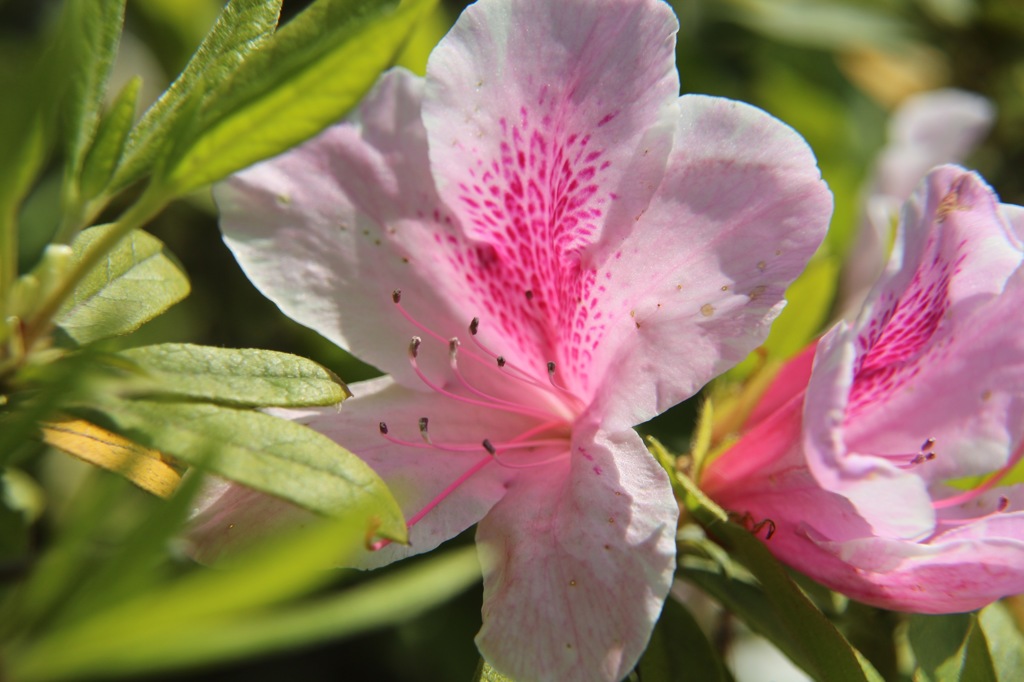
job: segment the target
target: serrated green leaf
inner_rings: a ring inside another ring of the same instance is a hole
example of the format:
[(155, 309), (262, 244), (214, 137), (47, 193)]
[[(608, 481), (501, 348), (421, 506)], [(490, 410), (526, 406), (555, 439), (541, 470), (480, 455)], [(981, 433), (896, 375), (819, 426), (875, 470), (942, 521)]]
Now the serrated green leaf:
[(254, 407), (335, 405), (348, 396), (347, 388), (336, 375), (314, 362), (291, 354), (258, 349), (228, 349), (186, 344), (169, 343), (124, 350), (121, 355), (139, 367), (154, 383), (153, 388), (143, 387), (144, 392), (158, 395), (201, 400), (207, 402)]
[[(301, 555), (279, 549), (236, 571), (222, 571), (193, 574), (168, 587), (85, 622), (74, 629), (54, 634), (34, 647), (13, 657), (10, 669), (15, 678), (25, 682), (79, 679), (84, 675), (131, 676), (272, 652), (350, 635), (407, 620), (467, 589), (480, 575), (474, 548), (468, 546), (305, 604), (255, 611), (252, 602), (266, 592), (265, 579), (287, 584), (297, 572), (302, 574)], [(338, 548), (343, 542), (325, 542), (322, 536), (311, 535), (298, 545), (299, 551), (316, 542), (320, 547)]]
[(943, 615), (912, 615), (909, 621), (908, 638), (917, 663), (914, 679), (923, 682), (957, 682), (964, 679), (973, 682), (996, 682), (997, 678), (984, 636), (976, 614), (963, 613)]
[(297, 423), (258, 412), (204, 404), (188, 404), (106, 398), (97, 406), (131, 439), (192, 464), (207, 467), (213, 472), (252, 488), (280, 497), (313, 511), (329, 515), (341, 514), (361, 524), (366, 534), (373, 532), (401, 541), (406, 539), (406, 526), (398, 505), (381, 479), (361, 460), (325, 436)]
[(674, 682), (685, 679), (703, 680), (709, 682), (730, 682), (732, 678), (720, 657), (689, 610), (671, 597), (666, 602), (647, 649), (639, 662), (638, 669), (643, 682)]
[(198, 107), (198, 101), (207, 97), (207, 92), (228, 79), (249, 54), (258, 47), (273, 31), (276, 26), (280, 10), (281, 0), (231, 0), (225, 7), (212, 28), (180, 75), (157, 101), (146, 112), (130, 134), (124, 156), (115, 173), (111, 186), (115, 191), (128, 185), (150, 172), (162, 152), (166, 152), (169, 132), (178, 122), (179, 117), (188, 109)]
[(67, 66), (72, 70), (69, 75), (70, 89), (67, 100), (63, 108), (67, 154), (65, 182), (76, 183), (86, 155), (97, 129), (107, 82), (118, 47), (124, 16), (125, 0), (67, 0), (65, 18), (66, 24), (61, 33), (70, 41), (70, 56)]
[(1016, 682), (1024, 668), (1024, 637), (1010, 612), (1002, 602), (996, 602), (980, 611), (978, 619), (989, 646), (989, 650), (999, 682)]
[[(131, 332), (185, 297), (191, 291), (188, 279), (180, 267), (158, 239), (140, 230), (133, 230), (82, 280), (55, 319), (58, 326), (76, 343), (82, 344)], [(97, 226), (81, 233), (72, 244), (76, 259), (81, 259), (91, 244), (112, 230), (113, 226)]]
[(393, 10), (395, 2), (375, 0), (319, 0), (282, 28), (259, 50), (250, 55), (224, 87), (211, 96), (209, 104), (196, 120), (196, 129), (179, 148), (166, 173), (165, 183), (179, 193), (209, 184), (265, 158), (271, 157), (305, 140), (342, 118), (367, 92), (383, 69), (391, 64), (416, 22), (433, 6), (436, 0), (408, 0)]
[(122, 89), (106, 114), (100, 121), (93, 144), (90, 148), (83, 165), (81, 183), (81, 195), (87, 199), (96, 196), (108, 183), (123, 152), (127, 137), (133, 123), (138, 95), (142, 82), (141, 76), (134, 76)]

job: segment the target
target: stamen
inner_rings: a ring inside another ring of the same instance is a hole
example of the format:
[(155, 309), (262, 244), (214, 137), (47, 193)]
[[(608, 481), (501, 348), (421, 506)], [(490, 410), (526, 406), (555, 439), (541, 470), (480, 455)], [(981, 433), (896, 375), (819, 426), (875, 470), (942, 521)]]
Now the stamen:
[(556, 365), (552, 360), (547, 363), (547, 370), (550, 384), (557, 390), (570, 399), (578, 409), (582, 410), (585, 406), (580, 399), (570, 390), (555, 381)]
[[(453, 373), (463, 386), (472, 393), (485, 400), (490, 401), (495, 409), (503, 409), (510, 408), (514, 410), (523, 408), (517, 403), (494, 396), (478, 389), (471, 385), (461, 372), (458, 365), (458, 351), (461, 343), (454, 336), (449, 343), (449, 363)], [(550, 416), (550, 414), (540, 411), (530, 413), (540, 416)], [(504, 359), (499, 356), (499, 367), (504, 367)]]
[(547, 391), (549, 390), (547, 386), (535, 378), (528, 372), (508, 363), (504, 357), (496, 353), (487, 347), (476, 337), (479, 330), (479, 318), (474, 318), (470, 325), (470, 331), (472, 335), (472, 340), (477, 347), (487, 355), (496, 360), (499, 368), (511, 370), (515, 374), (509, 374), (514, 378), (521, 380), (529, 384)]
[(918, 452), (913, 454), (905, 453), (897, 453), (875, 454), (875, 456), (891, 460), (895, 460), (895, 465), (901, 469), (910, 469), (926, 462), (934, 460), (937, 456), (933, 449), (932, 449), (936, 443), (936, 438), (928, 437), (921, 445)]
[[(443, 500), (472, 476), (494, 460), (489, 455), (479, 460), (436, 496), (425, 505), (421, 510), (408, 519), (406, 528), (410, 529), (423, 518)], [(377, 551), (392, 543), (391, 539), (384, 539), (375, 543), (370, 546), (371, 551)]]

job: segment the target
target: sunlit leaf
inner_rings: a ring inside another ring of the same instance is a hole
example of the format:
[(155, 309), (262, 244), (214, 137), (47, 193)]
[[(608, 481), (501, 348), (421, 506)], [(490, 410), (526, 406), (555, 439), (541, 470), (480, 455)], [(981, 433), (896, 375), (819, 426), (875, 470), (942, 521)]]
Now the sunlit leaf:
[(67, 153), (65, 182), (76, 183), (86, 155), (97, 129), (107, 82), (117, 50), (124, 18), (125, 0), (67, 0), (65, 18), (66, 28), (61, 32), (70, 41), (68, 67), (71, 71), (69, 75), (70, 90), (62, 111), (64, 119)]
[(209, 105), (196, 118), (196, 129), (183, 144), (164, 181), (179, 193), (211, 183), (255, 162), (277, 154), (310, 137), (343, 117), (371, 87), (380, 72), (392, 63), (416, 22), (434, 5), (435, 0), (407, 0), (394, 9), (395, 3), (376, 0), (319, 0), (282, 28), (257, 51), (250, 55), (221, 90), (212, 94)]
[(332, 405), (340, 402), (348, 396), (347, 389), (337, 376), (316, 363), (291, 354), (255, 349), (228, 349), (188, 344), (161, 344), (125, 350), (120, 354), (137, 365), (153, 383), (152, 388), (145, 386), (141, 389), (148, 393), (241, 406), (299, 406)]
[(204, 466), (227, 478), (293, 502), (308, 509), (330, 515), (341, 514), (362, 526), (365, 536), (373, 531), (404, 542), (406, 529), (400, 509), (384, 483), (364, 462), (326, 437), (297, 423), (258, 412), (204, 404), (106, 399), (98, 406), (123, 432), (134, 440), (189, 463)]
[[(80, 344), (131, 332), (185, 297), (190, 291), (189, 282), (183, 271), (158, 239), (140, 230), (130, 233), (95, 267), (84, 278), (56, 317), (56, 322), (66, 335)], [(72, 244), (76, 257), (81, 258), (91, 244), (113, 228), (109, 226), (98, 226), (81, 233)]]
[(100, 121), (94, 141), (85, 159), (82, 170), (81, 189), (83, 197), (90, 198), (99, 193), (108, 183), (121, 156), (134, 119), (137, 98), (142, 81), (137, 75), (125, 85), (112, 104), (109, 110)]
[(485, 660), (481, 660), (476, 674), (474, 678), (474, 682), (516, 682), (511, 678), (504, 675), (495, 669), (488, 663)]
[(282, 0), (231, 0), (225, 7), (215, 24), (181, 74), (161, 97), (145, 113), (129, 137), (123, 160), (119, 165), (111, 184), (114, 190), (130, 184), (150, 171), (158, 156), (168, 149), (168, 133), (186, 108), (196, 108), (197, 101), (206, 97), (207, 92), (229, 78), (242, 61), (272, 33), (277, 23)]
[(175, 492), (181, 479), (181, 469), (158, 452), (144, 447), (86, 421), (78, 419), (66, 419), (45, 423), (41, 427), (44, 442), (78, 458), (105, 469), (119, 474), (150, 493), (166, 498)]
[(23, 682), (77, 679), (84, 675), (127, 676), (261, 654), (341, 637), (406, 620), (454, 596), (479, 579), (479, 567), (473, 547), (457, 550), (309, 603), (273, 609), (255, 610), (310, 584), (309, 567), (324, 557), (325, 547), (338, 555), (359, 546), (362, 537), (350, 526), (345, 531), (329, 526), (333, 536), (318, 528), (284, 547), (274, 545), (238, 569), (194, 574), (87, 621), (70, 630), (56, 633), (13, 660), (11, 670)]
[(1012, 615), (1003, 603), (997, 602), (980, 611), (978, 619), (988, 644), (990, 654), (999, 682), (1015, 682), (1024, 668), (1024, 638)]
[(998, 682), (984, 634), (975, 614), (950, 614), (941, 616), (912, 615), (909, 622), (908, 638), (917, 663), (914, 679), (923, 682), (957, 682), (964, 679), (973, 682)]

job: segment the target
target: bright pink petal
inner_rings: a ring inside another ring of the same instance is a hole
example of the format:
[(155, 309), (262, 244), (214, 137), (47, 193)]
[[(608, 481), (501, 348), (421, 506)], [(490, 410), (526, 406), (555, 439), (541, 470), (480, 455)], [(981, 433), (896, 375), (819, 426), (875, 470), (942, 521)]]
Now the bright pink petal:
[[(954, 167), (945, 167), (932, 172), (905, 212), (906, 243), (895, 253), (887, 275), (873, 295), (854, 328), (838, 327), (822, 339), (808, 392), (806, 423), (808, 463), (823, 485), (850, 498), (879, 532), (890, 537), (912, 538), (930, 534), (935, 521), (926, 499), (928, 481), (989, 472), (1005, 464), (1014, 436), (1006, 414), (1014, 402), (1011, 392), (995, 390), (1000, 377), (1015, 361), (1016, 345), (991, 344), (981, 332), (1005, 335), (1005, 315), (988, 310), (1021, 259), (991, 190), (976, 176)], [(934, 437), (935, 459), (910, 465), (924, 442)], [(887, 512), (887, 501), (905, 510), (897, 516)]]
[(578, 298), (591, 274), (580, 267), (580, 253), (601, 237), (611, 223), (625, 224), (646, 207), (659, 182), (670, 149), (679, 83), (674, 61), (676, 19), (668, 5), (652, 0), (562, 0), (558, 2), (484, 1), (470, 5), (428, 62), (424, 120), (428, 132), (432, 166), (441, 195), (475, 245), (462, 294), (472, 303), (486, 330), (502, 341), (497, 351), (543, 378), (544, 367), (571, 344)]
[(994, 515), (970, 525), (944, 534), (926, 543), (911, 543), (868, 537), (853, 541), (833, 542), (811, 533), (809, 539), (847, 566), (847, 572), (840, 580), (818, 579), (860, 601), (885, 608), (924, 613), (949, 613), (975, 610), (1003, 597), (1024, 592), (1024, 512)]
[(649, 210), (633, 217), (634, 224), (619, 231), (620, 239), (607, 241), (594, 256), (594, 282), (582, 298), (576, 324), (578, 344), (569, 358), (592, 391), (600, 386), (598, 411), (617, 426), (637, 424), (690, 396), (713, 377), (739, 361), (765, 338), (770, 324), (783, 306), (783, 292), (802, 270), (823, 237), (831, 212), (831, 197), (820, 176), (810, 149), (793, 130), (754, 107), (727, 100), (700, 96), (681, 97), (680, 114), (668, 172)]
[(406, 353), (411, 335), (427, 335), (404, 319), (392, 301), (392, 290), (402, 289), (402, 303), (416, 319), (429, 321), (431, 329), (444, 338), (465, 334), (475, 311), (463, 309), (462, 283), (455, 259), (463, 257), (457, 247), (464, 242), (436, 194), (427, 156), (426, 135), (419, 116), (423, 81), (401, 70), (386, 74), (359, 108), (360, 123), (342, 123), (283, 155), (247, 169), (214, 188), (225, 240), (251, 281), (291, 317), (411, 386), (420, 384), (411, 371)]
[(628, 673), (644, 649), (670, 586), (674, 567), (677, 508), (666, 474), (646, 451), (636, 433), (627, 431), (614, 435), (600, 434), (593, 440), (577, 436), (571, 473), (557, 467), (538, 469), (535, 476), (515, 484), (479, 525), (477, 538), (485, 568), (484, 625), (476, 640), (481, 653), (500, 671), (516, 679), (574, 681), (620, 680)]

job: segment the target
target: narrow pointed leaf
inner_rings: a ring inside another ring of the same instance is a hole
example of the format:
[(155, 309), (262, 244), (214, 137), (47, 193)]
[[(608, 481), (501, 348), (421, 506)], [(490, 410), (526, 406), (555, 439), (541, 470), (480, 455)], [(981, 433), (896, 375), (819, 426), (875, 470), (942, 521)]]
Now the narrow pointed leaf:
[[(152, 593), (112, 613), (103, 614), (73, 630), (54, 635), (12, 661), (11, 670), (23, 682), (79, 679), (84, 675), (131, 676), (241, 658), (343, 637), (407, 620), (467, 589), (481, 575), (473, 547), (456, 550), (309, 603), (259, 611), (244, 603), (245, 596), (264, 591), (263, 578), (281, 583), (297, 572), (296, 555), (278, 550), (240, 571), (222, 571), (192, 575), (157, 593)], [(359, 541), (358, 535), (329, 542), (311, 535), (320, 546), (344, 549), (344, 542)], [(229, 595), (236, 614), (224, 607), (224, 595)]]
[(999, 682), (1014, 682), (1024, 668), (1024, 637), (1009, 610), (1002, 602), (996, 602), (979, 612), (979, 622), (989, 646), (990, 653)]
[[(881, 682), (882, 678), (866, 659), (857, 652), (828, 619), (807, 597), (787, 574), (783, 567), (751, 532), (727, 520), (727, 514), (699, 490), (694, 483), (680, 473), (672, 471), (673, 483), (691, 512), (732, 556), (742, 562), (759, 583), (762, 600), (749, 583), (715, 579), (719, 593), (715, 595), (742, 618), (747, 616), (747, 605), (752, 605), (750, 626), (773, 642), (798, 665), (816, 679), (857, 682)], [(664, 461), (664, 449), (654, 448), (654, 454)], [(727, 596), (735, 589), (744, 596), (735, 599)], [(767, 613), (774, 614), (772, 626), (765, 622)], [(683, 564), (683, 576), (688, 577)]]
[(671, 682), (684, 679), (698, 679), (710, 682), (731, 682), (732, 678), (720, 657), (709, 641), (692, 614), (682, 604), (670, 597), (666, 602), (647, 649), (639, 663), (638, 670), (643, 682)]
[(125, 0), (67, 0), (65, 18), (66, 24), (61, 33), (70, 40), (69, 78), (70, 90), (63, 109), (67, 147), (67, 177), (76, 181), (98, 124), (107, 82), (117, 50), (124, 18)]
[[(140, 230), (135, 230), (127, 235), (82, 281), (56, 317), (58, 327), (76, 343), (81, 344), (131, 332), (184, 298), (191, 291), (188, 279), (181, 268), (158, 239)], [(112, 228), (108, 226), (98, 226), (81, 233), (72, 244), (76, 258), (81, 258), (91, 244)]]
[(125, 85), (99, 124), (95, 139), (85, 159), (82, 171), (81, 189), (82, 197), (93, 198), (107, 185), (122, 154), (128, 134), (133, 124), (138, 95), (142, 82), (141, 77), (136, 76)]
[(372, 86), (380, 72), (392, 63), (417, 21), (434, 5), (435, 0), (407, 0), (394, 9), (396, 3), (373, 0), (320, 0), (279, 30), (260, 50), (252, 54), (196, 118), (196, 128), (171, 163), (165, 181), (179, 193), (217, 181), (233, 172), (288, 149), (342, 118)]
[(337, 404), (348, 396), (347, 388), (336, 375), (314, 362), (291, 354), (257, 349), (228, 349), (186, 344), (169, 343), (130, 349), (120, 353), (137, 366), (151, 383), (144, 384), (140, 390), (152, 394), (239, 406), (266, 407), (312, 406)]
[(285, 499), (313, 511), (329, 515), (343, 514), (352, 521), (361, 523), (365, 535), (375, 532), (401, 541), (405, 540), (406, 528), (400, 509), (384, 483), (365, 463), (326, 437), (297, 423), (258, 412), (204, 404), (170, 403), (142, 400), (124, 401), (110, 398), (103, 400), (99, 407), (127, 437), (189, 463), (207, 467), (213, 472), (250, 487)]
[(112, 184), (112, 189), (117, 190), (139, 179), (150, 171), (162, 153), (166, 152), (168, 133), (178, 122), (179, 117), (218, 85), (228, 79), (249, 54), (258, 47), (273, 32), (278, 20), (282, 0), (231, 0), (225, 7), (212, 28), (180, 75), (154, 104), (146, 112), (130, 134), (124, 156), (117, 169)]
[(955, 682), (962, 679), (974, 682), (996, 682), (997, 678), (984, 634), (975, 614), (964, 613), (934, 616), (924, 615), (912, 615), (909, 622), (908, 639), (917, 662), (914, 678), (923, 682)]

